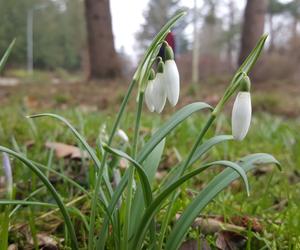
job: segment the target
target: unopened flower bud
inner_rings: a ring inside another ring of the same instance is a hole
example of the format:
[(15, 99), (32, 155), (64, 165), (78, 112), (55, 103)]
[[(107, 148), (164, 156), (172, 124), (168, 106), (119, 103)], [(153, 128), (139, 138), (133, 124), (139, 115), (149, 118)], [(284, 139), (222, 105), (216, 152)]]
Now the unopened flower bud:
[(177, 103), (179, 98), (180, 86), (180, 79), (178, 69), (176, 64), (174, 60), (174, 53), (172, 47), (167, 44), (169, 43), (165, 43), (165, 63), (164, 72), (165, 80), (164, 85), (166, 93), (167, 98), (171, 105), (171, 106), (175, 106)]
[(242, 91), (238, 93), (233, 106), (232, 115), (232, 131), (233, 137), (237, 140), (243, 140), (245, 137), (249, 129), (251, 121), (251, 112), (252, 114), (251, 99), (250, 92), (244, 91)]
[(155, 78), (153, 84), (152, 98), (154, 107), (156, 112), (161, 113), (165, 105), (166, 101), (166, 92), (164, 84), (165, 84), (164, 65), (164, 64), (161, 59), (160, 62), (158, 64), (156, 77)]
[(154, 102), (152, 97), (153, 95), (153, 85), (155, 77), (155, 73), (153, 69), (151, 69), (150, 73), (149, 78), (145, 92), (145, 101), (147, 106), (151, 113), (152, 112), (156, 109), (155, 108), (153, 102)]

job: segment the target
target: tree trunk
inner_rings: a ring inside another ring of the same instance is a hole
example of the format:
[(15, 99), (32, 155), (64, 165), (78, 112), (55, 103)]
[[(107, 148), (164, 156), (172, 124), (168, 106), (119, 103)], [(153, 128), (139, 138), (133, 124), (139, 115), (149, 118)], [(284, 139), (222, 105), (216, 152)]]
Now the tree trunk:
[[(234, 42), (234, 37), (232, 36), (230, 36), (228, 40), (227, 47), (227, 54), (228, 66), (228, 70), (231, 72), (233, 70), (234, 66), (233, 58)], [(231, 0), (228, 4), (229, 14), (229, 31), (232, 35), (233, 33), (233, 32), (235, 21), (235, 11), (236, 13), (234, 2), (235, 1)]]
[(274, 43), (275, 37), (274, 37), (275, 35), (273, 21), (273, 15), (271, 12), (269, 15), (269, 22), (270, 36), (270, 40), (269, 53), (273, 52), (274, 48)]
[(239, 64), (241, 64), (255, 46), (259, 38), (263, 34), (264, 28), (265, 15), (267, 8), (267, 0), (247, 0), (247, 3), (244, 14), (244, 19), (242, 35), (241, 42), (241, 48), (239, 56)]
[(111, 14), (110, 11), (109, 0), (85, 0), (85, 12), (87, 28), (88, 44), (89, 59), (88, 68), (88, 75), (89, 79), (104, 79), (116, 77), (119, 73), (119, 62), (117, 54), (114, 47), (114, 40), (112, 30)]

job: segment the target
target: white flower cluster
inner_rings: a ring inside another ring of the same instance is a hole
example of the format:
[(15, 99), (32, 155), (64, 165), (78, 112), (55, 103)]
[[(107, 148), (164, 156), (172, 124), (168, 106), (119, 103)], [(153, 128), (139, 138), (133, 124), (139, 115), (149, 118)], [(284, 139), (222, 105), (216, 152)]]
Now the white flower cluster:
[[(148, 108), (151, 112), (161, 113), (164, 108), (167, 98), (171, 106), (175, 106), (178, 102), (180, 90), (180, 79), (178, 70), (174, 58), (174, 54), (172, 49), (167, 43), (165, 48), (166, 56), (166, 60), (164, 64), (161, 58), (157, 67), (157, 71), (156, 76), (153, 69), (151, 69), (149, 79), (145, 91), (145, 101)], [(235, 140), (243, 140), (247, 134), (250, 127), (252, 111), (251, 103), (250, 88), (251, 83), (249, 77), (245, 76), (241, 83), (241, 91), (237, 95), (233, 106), (231, 122), (232, 120), (232, 134)]]
[(154, 77), (154, 71), (152, 70), (145, 92), (145, 101), (148, 108), (151, 112), (161, 113), (165, 105), (167, 98), (171, 106), (175, 106), (178, 102), (180, 89), (180, 79), (178, 70), (176, 64), (174, 60), (174, 55), (172, 49), (168, 44), (165, 48), (166, 52), (166, 60), (164, 64), (161, 59), (159, 63), (158, 62), (157, 73)]

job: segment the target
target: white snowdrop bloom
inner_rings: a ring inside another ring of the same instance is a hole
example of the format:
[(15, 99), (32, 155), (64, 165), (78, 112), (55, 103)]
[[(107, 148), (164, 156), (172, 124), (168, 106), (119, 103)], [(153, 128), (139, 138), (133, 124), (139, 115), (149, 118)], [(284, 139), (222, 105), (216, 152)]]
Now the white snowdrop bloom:
[(175, 106), (177, 103), (179, 98), (180, 88), (180, 78), (177, 66), (174, 60), (174, 54), (172, 48), (168, 45), (167, 44), (165, 50), (166, 56), (165, 54), (166, 59), (164, 71), (165, 79), (165, 84), (166, 94), (171, 106)]
[(251, 99), (250, 92), (244, 91), (240, 91), (242, 92), (239, 92), (236, 98), (233, 106), (232, 115), (232, 131), (233, 137), (237, 140), (243, 140), (245, 137), (249, 129), (251, 121), (252, 108), (251, 105)]
[(123, 141), (128, 142), (129, 140), (128, 136), (127, 135), (122, 129), (118, 129), (117, 134)]
[(159, 73), (159, 71), (156, 75), (153, 85), (152, 97), (153, 103), (155, 110), (157, 113), (161, 113), (165, 105), (166, 101), (166, 93), (164, 84), (165, 78), (163, 73)]
[(153, 112), (155, 109), (153, 102), (153, 92), (154, 76), (154, 72), (152, 69), (149, 79), (145, 92), (145, 101), (146, 105), (150, 112)]

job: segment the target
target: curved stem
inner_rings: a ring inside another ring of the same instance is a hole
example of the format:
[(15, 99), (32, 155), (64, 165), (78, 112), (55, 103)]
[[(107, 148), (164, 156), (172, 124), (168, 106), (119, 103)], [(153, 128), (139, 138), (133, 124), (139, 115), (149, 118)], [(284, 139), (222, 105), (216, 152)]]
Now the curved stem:
[[(131, 218), (131, 211), (133, 190), (134, 174), (134, 167), (130, 165), (129, 174), (129, 178), (127, 186), (127, 190), (126, 209), (126, 215), (125, 219), (124, 232), (123, 243), (122, 245), (124, 250), (128, 250), (129, 234), (130, 230)], [(136, 156), (138, 144), (138, 138), (139, 134), (140, 122), (142, 110), (144, 93), (143, 92), (139, 92), (138, 101), (138, 109), (137, 111), (135, 125), (133, 143), (133, 149), (132, 158), (135, 158)]]
[[(93, 250), (94, 241), (95, 225), (96, 215), (97, 201), (99, 193), (99, 189), (100, 189), (103, 172), (106, 162), (107, 156), (107, 152), (104, 152), (104, 155), (102, 160), (101, 165), (97, 172), (95, 188), (91, 206), (90, 225), (90, 229), (88, 239), (88, 248), (89, 250)], [(108, 145), (110, 146), (123, 114), (134, 86), (135, 86), (137, 80), (133, 79), (129, 87), (120, 107), (117, 117), (115, 121), (109, 138)]]

